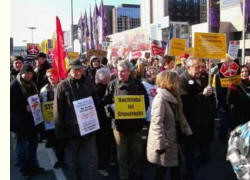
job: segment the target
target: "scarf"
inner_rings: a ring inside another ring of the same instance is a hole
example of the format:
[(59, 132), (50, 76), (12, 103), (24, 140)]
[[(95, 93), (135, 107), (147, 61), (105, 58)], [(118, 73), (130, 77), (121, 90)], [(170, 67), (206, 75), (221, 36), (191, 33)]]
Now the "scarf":
[(35, 85), (31, 80), (30, 82), (23, 80), (25, 79), (21, 78), (20, 73), (17, 77), (17, 81), (19, 82), (21, 89), (22, 93), (27, 97), (32, 96), (30, 95), (38, 94), (38, 91)]

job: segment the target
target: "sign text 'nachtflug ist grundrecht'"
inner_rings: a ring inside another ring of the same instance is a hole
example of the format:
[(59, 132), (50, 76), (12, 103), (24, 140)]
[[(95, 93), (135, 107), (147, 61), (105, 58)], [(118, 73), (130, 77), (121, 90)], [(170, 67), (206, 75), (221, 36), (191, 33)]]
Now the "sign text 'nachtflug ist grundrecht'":
[(222, 33), (195, 33), (194, 53), (194, 56), (197, 58), (216, 59), (222, 59), (226, 58), (226, 35)]
[(145, 107), (144, 96), (142, 95), (127, 95), (125, 96), (115, 96), (115, 119), (139, 119), (146, 118), (146, 112)]

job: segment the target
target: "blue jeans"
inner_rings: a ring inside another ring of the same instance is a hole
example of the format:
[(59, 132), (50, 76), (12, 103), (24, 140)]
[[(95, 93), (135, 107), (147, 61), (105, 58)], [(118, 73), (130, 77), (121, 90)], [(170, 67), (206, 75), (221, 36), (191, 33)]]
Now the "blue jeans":
[(184, 167), (184, 175), (183, 179), (188, 180), (196, 180), (197, 176), (197, 173), (200, 167), (207, 163), (210, 159), (210, 150), (211, 142), (207, 142), (198, 142), (186, 143), (184, 146), (184, 153), (183, 151), (185, 164)]
[(29, 170), (30, 169), (37, 166), (36, 149), (37, 151), (38, 142), (38, 138), (36, 135), (32, 136), (28, 136), (17, 134), (16, 135), (17, 140), (16, 145), (16, 157), (21, 169), (21, 171)]

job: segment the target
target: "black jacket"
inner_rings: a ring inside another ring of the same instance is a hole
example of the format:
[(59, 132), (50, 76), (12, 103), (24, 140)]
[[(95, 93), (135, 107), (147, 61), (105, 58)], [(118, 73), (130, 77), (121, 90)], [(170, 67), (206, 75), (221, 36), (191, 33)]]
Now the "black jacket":
[(40, 89), (48, 83), (48, 80), (46, 74), (47, 70), (51, 68), (51, 65), (47, 62), (49, 61), (45, 61), (45, 63), (41, 65), (41, 66), (37, 71), (34, 77), (35, 78), (35, 82), (39, 91), (40, 91)]
[(184, 114), (193, 132), (193, 135), (185, 137), (184, 141), (189, 142), (198, 142), (202, 141), (211, 140), (214, 138), (214, 119), (216, 115), (216, 113), (215, 98), (213, 94), (207, 97), (202, 94), (203, 91), (207, 84), (204, 80), (205, 79), (201, 79), (201, 85), (196, 82), (188, 73), (189, 72), (184, 72), (180, 77), (180, 90), (181, 96), (183, 103), (183, 108)]
[(27, 99), (28, 97), (38, 93), (34, 83), (32, 83), (32, 85), (28, 93), (26, 94), (22, 91), (20, 81), (17, 80), (20, 79), (20, 75), (19, 77), (11, 83), (10, 88), (10, 121), (11, 119), (10, 125), (11, 131), (24, 135), (36, 135), (38, 131), (37, 132), (37, 127), (35, 126), (33, 117), (31, 112), (28, 112), (27, 109), (28, 102)]
[(68, 78), (60, 82), (57, 87), (54, 99), (54, 109), (53, 107), (55, 121), (56, 131), (55, 129), (57, 139), (68, 139), (83, 138), (87, 138), (91, 135), (89, 134), (82, 137), (81, 138), (79, 127), (77, 121), (76, 115), (74, 110), (73, 101), (92, 96), (95, 104), (97, 108), (98, 102), (98, 101), (96, 93), (94, 87), (83, 78), (79, 80), (75, 80), (69, 75), (68, 74)]
[[(145, 105), (146, 111), (149, 105), (149, 100), (148, 95), (143, 85), (140, 80), (135, 79), (131, 77), (130, 77), (129, 81), (125, 83), (122, 82), (117, 79), (115, 79), (109, 83), (106, 93), (104, 97), (103, 102), (105, 104), (113, 104), (114, 102), (114, 96), (119, 95), (144, 95)], [(134, 133), (139, 132), (142, 128), (145, 122), (145, 119), (136, 119), (122, 120), (118, 120), (116, 119), (113, 124), (113, 127), (117, 130), (123, 133)]]
[(16, 78), (19, 72), (18, 72), (13, 68), (10, 73), (10, 82), (13, 82)]
[(237, 85), (234, 90), (230, 90), (228, 96), (228, 101), (231, 106), (232, 118), (233, 119), (231, 127), (233, 129), (237, 126), (241, 124), (243, 124), (250, 120), (250, 81), (242, 81), (241, 85)]

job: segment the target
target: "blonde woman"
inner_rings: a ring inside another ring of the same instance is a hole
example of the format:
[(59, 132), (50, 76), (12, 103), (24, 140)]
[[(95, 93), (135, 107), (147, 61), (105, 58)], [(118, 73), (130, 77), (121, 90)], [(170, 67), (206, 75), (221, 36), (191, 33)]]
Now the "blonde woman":
[(151, 122), (149, 130), (148, 140), (147, 145), (147, 157), (148, 161), (156, 165), (156, 170), (154, 178), (155, 180), (159, 180), (164, 179), (167, 170), (169, 170), (171, 175), (171, 180), (179, 180), (180, 178), (179, 162), (180, 144), (180, 134), (183, 133), (187, 135), (192, 134), (191, 130), (182, 112), (182, 105), (180, 97), (178, 92), (179, 90), (179, 77), (176, 71), (170, 71), (166, 70), (158, 74), (156, 80), (156, 85), (158, 86), (157, 93), (154, 99), (152, 104), (151, 117)]
[(135, 67), (135, 71), (134, 74), (135, 78), (140, 79), (141, 79), (145, 77), (145, 68), (146, 64), (144, 60), (142, 59), (138, 59)]

